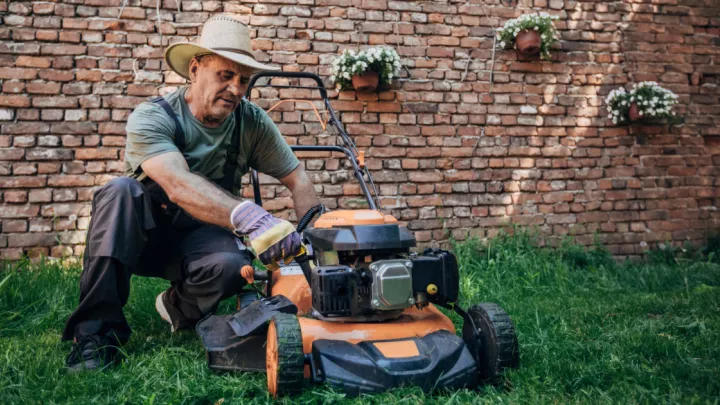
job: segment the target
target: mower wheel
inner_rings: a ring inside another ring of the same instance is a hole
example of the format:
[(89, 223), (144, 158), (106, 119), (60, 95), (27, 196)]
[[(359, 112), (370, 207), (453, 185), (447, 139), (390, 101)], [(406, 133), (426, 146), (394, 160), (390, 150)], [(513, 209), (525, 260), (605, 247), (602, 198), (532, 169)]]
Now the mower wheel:
[(494, 303), (483, 303), (470, 307), (467, 312), (477, 329), (477, 334), (474, 333), (472, 324), (465, 322), (463, 326), (463, 339), (473, 354), (475, 358), (481, 383), (497, 383), (501, 372), (507, 368), (517, 368), (519, 364), (519, 355), (518, 342), (514, 326), (509, 316), (501, 307)]
[(277, 313), (271, 320), (268, 328), (266, 350), (266, 365), (268, 388), (269, 393), (274, 397), (296, 394), (302, 390), (304, 378), (304, 356), (301, 329), (296, 315), (281, 313)]

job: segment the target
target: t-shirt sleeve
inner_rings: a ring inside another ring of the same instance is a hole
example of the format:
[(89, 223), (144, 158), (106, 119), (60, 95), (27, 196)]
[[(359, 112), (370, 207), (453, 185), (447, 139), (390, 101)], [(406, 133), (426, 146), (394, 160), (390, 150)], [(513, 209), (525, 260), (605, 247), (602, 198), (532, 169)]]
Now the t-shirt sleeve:
[(285, 140), (277, 127), (267, 113), (258, 107), (252, 107), (255, 122), (256, 120), (255, 131), (254, 150), (249, 160), (249, 165), (258, 171), (278, 179), (285, 177), (298, 167), (299, 161)]
[(169, 152), (179, 152), (173, 140), (175, 126), (174, 122), (160, 106), (150, 103), (142, 103), (130, 114), (126, 126), (127, 139), (126, 143), (125, 158), (135, 173), (139, 172), (141, 163), (155, 156)]

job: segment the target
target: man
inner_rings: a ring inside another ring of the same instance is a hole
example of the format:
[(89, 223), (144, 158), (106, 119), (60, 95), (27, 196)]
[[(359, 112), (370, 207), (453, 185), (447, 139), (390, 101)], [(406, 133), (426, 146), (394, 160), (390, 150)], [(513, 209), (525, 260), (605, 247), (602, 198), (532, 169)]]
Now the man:
[(62, 339), (75, 341), (65, 366), (71, 370), (102, 368), (116, 361), (117, 345), (128, 341), (130, 329), (122, 310), (128, 299), (131, 274), (159, 277), (171, 280), (171, 287), (156, 298), (156, 308), (161, 317), (171, 324), (171, 331), (193, 328), (202, 317), (215, 310), (221, 300), (238, 293), (245, 283), (240, 271), (254, 256), (233, 233), (247, 235), (260, 260), (267, 264), (293, 257), (300, 249), (300, 237), (289, 222), (277, 219), (252, 202), (237, 200), (241, 177), (251, 167), (279, 179), (292, 193), (298, 218), (318, 203), (311, 181), (272, 121), (262, 109), (242, 99), (253, 72), (272, 68), (256, 61), (252, 55), (248, 27), (231, 17), (220, 15), (205, 22), (199, 44), (175, 44), (166, 49), (165, 58), (170, 68), (190, 81), (190, 85), (137, 107), (128, 119), (125, 160), (126, 176), (112, 180), (95, 192), (80, 284), (80, 304), (67, 321)]

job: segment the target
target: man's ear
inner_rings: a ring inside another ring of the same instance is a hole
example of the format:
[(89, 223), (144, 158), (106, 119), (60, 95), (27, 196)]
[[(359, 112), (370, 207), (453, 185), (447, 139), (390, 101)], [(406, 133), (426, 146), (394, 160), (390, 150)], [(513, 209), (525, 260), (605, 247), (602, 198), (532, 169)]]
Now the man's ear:
[(189, 72), (190, 82), (194, 81), (197, 76), (197, 72), (199, 68), (200, 65), (199, 60), (197, 57), (193, 57), (190, 62), (188, 72)]

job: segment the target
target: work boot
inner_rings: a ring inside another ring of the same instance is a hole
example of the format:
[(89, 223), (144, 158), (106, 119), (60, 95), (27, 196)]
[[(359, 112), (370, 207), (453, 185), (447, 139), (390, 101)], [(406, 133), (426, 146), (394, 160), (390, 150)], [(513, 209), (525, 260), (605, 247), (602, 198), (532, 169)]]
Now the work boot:
[(74, 342), (70, 353), (67, 358), (65, 367), (68, 371), (75, 372), (86, 370), (100, 370), (112, 365), (118, 361), (118, 344), (116, 340), (106, 336), (91, 335), (80, 339), (79, 341)]
[(176, 304), (177, 300), (174, 286), (170, 288), (157, 296), (155, 304), (156, 309), (161, 318), (170, 324), (172, 333), (182, 330), (193, 330), (198, 321), (197, 319), (191, 319), (185, 316)]

